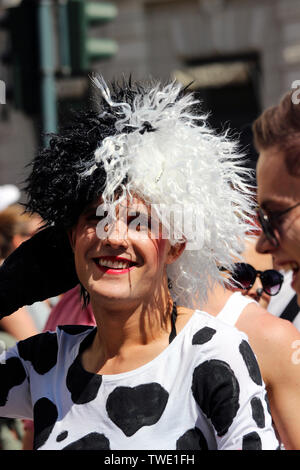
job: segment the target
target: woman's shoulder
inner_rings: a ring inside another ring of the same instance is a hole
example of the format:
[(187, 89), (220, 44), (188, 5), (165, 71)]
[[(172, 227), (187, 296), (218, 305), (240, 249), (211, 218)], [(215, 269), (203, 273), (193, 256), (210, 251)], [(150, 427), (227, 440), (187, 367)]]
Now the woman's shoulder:
[(248, 338), (245, 333), (215, 317), (205, 311), (196, 309), (185, 313), (185, 323), (182, 329), (184, 335), (190, 337), (192, 346), (201, 345), (202, 347), (200, 353), (204, 352), (204, 346), (211, 352), (215, 353), (219, 352), (220, 354), (228, 348), (228, 344), (236, 344), (238, 347), (243, 341), (248, 343)]
[(74, 344), (83, 340), (93, 328), (92, 326), (78, 325), (66, 325), (62, 326), (58, 326), (55, 331), (46, 331), (20, 341), (15, 345), (22, 360), (28, 361), (34, 364), (39, 363), (38, 368), (40, 369), (49, 368), (49, 364), (55, 364), (58, 352), (58, 350), (66, 346), (68, 343), (73, 346)]
[(239, 337), (241, 336), (246, 337), (246, 334), (237, 329), (236, 327), (231, 325), (203, 310), (197, 309), (194, 311), (193, 318), (195, 327), (209, 328), (213, 329), (220, 334), (230, 335)]
[(208, 378), (220, 373), (222, 377), (227, 377), (229, 382), (233, 376), (239, 381), (249, 377), (252, 379), (253, 384), (261, 386), (263, 383), (258, 364), (254, 353), (249, 343), (247, 335), (233, 326), (229, 325), (206, 312), (201, 310), (195, 310), (189, 322), (190, 327), (186, 331), (185, 339), (189, 346), (187, 350), (190, 358), (197, 371), (202, 370), (204, 382)]

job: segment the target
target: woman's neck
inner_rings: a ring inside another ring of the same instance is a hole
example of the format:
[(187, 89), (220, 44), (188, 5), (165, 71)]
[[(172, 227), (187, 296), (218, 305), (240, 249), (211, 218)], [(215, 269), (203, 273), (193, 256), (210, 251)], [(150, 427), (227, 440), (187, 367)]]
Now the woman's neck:
[(205, 311), (213, 316), (217, 316), (224, 306), (229, 298), (233, 293), (232, 291), (224, 287), (220, 284), (215, 284), (212, 290), (208, 291), (207, 296), (207, 301), (201, 305), (201, 310)]
[(172, 301), (168, 296), (164, 302), (143, 304), (139, 305), (134, 308), (117, 308), (99, 307), (99, 303), (92, 303), (97, 326), (97, 333), (90, 347), (83, 352), (81, 359), (83, 367), (90, 372), (102, 374), (114, 374), (128, 371), (136, 368), (150, 361), (160, 353), (168, 344), (168, 339), (171, 329), (171, 321)]
[(124, 306), (121, 301), (116, 304), (106, 305), (91, 301), (94, 314), (96, 320), (97, 328), (98, 343), (108, 356), (116, 354), (123, 349), (141, 345), (145, 345), (154, 341), (169, 330), (171, 323), (170, 321), (173, 303), (168, 292), (165, 296), (159, 295), (159, 301), (151, 299), (151, 301), (129, 305), (128, 301)]

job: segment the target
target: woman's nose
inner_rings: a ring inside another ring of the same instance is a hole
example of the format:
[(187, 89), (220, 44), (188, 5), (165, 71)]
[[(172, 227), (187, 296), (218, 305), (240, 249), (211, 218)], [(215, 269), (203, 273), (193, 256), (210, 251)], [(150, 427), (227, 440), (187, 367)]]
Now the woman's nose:
[(252, 287), (248, 290), (247, 294), (250, 295), (256, 296), (259, 295), (259, 297), (262, 293), (262, 285), (261, 281), (259, 277), (257, 277)]
[(127, 224), (123, 223), (122, 220), (118, 220), (108, 225), (104, 228), (106, 235), (103, 241), (104, 244), (112, 246), (114, 248), (123, 247), (128, 246), (128, 235)]

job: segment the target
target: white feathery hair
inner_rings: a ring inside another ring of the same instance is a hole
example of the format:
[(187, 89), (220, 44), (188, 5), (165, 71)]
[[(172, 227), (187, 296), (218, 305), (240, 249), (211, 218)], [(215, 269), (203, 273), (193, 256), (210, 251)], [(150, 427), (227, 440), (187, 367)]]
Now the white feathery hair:
[[(247, 179), (250, 172), (241, 162), (243, 155), (239, 154), (237, 142), (230, 137), (228, 131), (219, 136), (209, 127), (206, 114), (195, 114), (193, 106), (200, 102), (190, 93), (181, 94), (182, 86), (175, 82), (164, 85), (156, 83), (135, 98), (132, 105), (113, 102), (109, 89), (101, 76), (96, 76), (92, 80), (110, 107), (117, 107), (120, 118), (115, 122), (116, 134), (104, 139), (95, 152), (95, 163), (88, 171), (89, 175), (101, 161), (107, 173), (106, 187), (102, 195), (104, 204), (116, 204), (129, 195), (136, 195), (143, 199), (146, 204), (157, 204), (156, 213), (164, 225), (173, 224), (174, 233), (178, 236), (174, 239), (170, 238), (171, 243), (189, 238), (189, 234), (185, 233), (180, 217), (174, 216), (172, 220), (165, 220), (165, 211), (159, 209), (159, 203), (172, 208), (192, 207), (194, 216), (201, 222), (202, 229), (201, 242), (196, 249), (185, 249), (180, 257), (172, 264), (167, 266), (167, 274), (172, 284), (171, 293), (174, 300), (180, 305), (192, 308), (200, 305), (206, 298), (207, 290), (217, 282), (223, 284), (227, 282), (219, 267), (231, 270), (235, 259), (241, 259), (246, 234), (250, 229), (253, 212), (252, 203), (253, 191)], [(150, 123), (154, 132), (143, 132), (145, 122)], [(124, 193), (115, 201), (115, 191), (121, 187)], [(122, 184), (127, 175), (126, 185)]]

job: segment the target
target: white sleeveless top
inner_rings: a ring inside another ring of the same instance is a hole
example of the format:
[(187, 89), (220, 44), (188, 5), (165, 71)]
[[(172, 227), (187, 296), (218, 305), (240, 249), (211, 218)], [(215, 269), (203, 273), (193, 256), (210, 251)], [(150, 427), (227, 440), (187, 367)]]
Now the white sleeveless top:
[(217, 316), (218, 319), (221, 320), (227, 324), (234, 326), (237, 322), (242, 312), (247, 305), (253, 302), (257, 304), (256, 301), (248, 297), (244, 296), (239, 291), (232, 294), (221, 311), (219, 313)]

